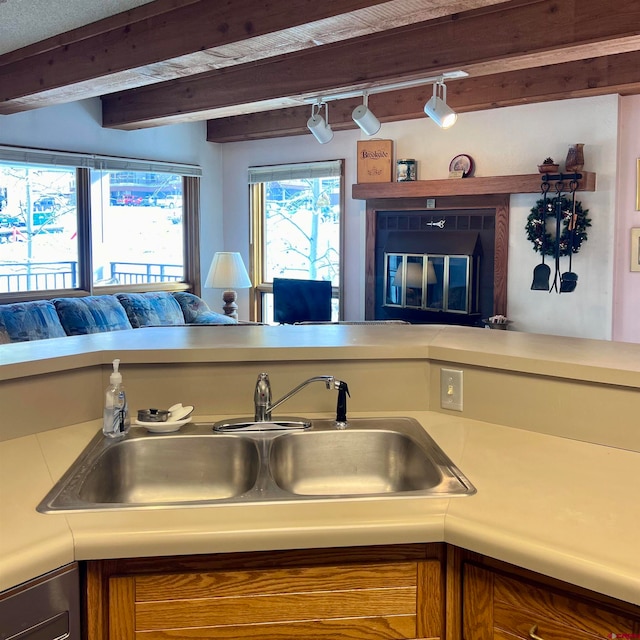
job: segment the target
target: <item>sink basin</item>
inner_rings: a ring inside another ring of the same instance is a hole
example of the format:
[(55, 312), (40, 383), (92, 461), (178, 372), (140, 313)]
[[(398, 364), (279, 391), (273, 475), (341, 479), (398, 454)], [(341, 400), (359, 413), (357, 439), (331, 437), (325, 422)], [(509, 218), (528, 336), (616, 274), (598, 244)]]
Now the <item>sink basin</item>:
[(231, 432), (215, 430), (212, 423), (186, 424), (178, 433), (154, 434), (141, 427), (133, 427), (122, 440), (111, 440), (98, 433), (37, 508), (42, 513), (195, 506), (200, 505), (334, 499), (425, 497), (444, 497), (475, 494), (475, 489), (416, 420), (401, 418), (359, 418), (351, 420), (347, 429), (337, 429), (332, 420), (314, 420), (308, 430), (273, 429), (249, 428)]
[(88, 503), (158, 504), (189, 501), (205, 501), (229, 498), (245, 493), (255, 484), (259, 467), (259, 456), (255, 444), (248, 440), (221, 437), (213, 439), (206, 436), (182, 437), (173, 436), (169, 438), (146, 438), (126, 440), (117, 443), (104, 451), (79, 487), (78, 498)]
[(287, 435), (275, 440), (271, 448), (270, 467), (274, 480), (281, 488), (294, 494), (312, 496), (384, 494), (434, 489), (442, 482), (443, 476), (438, 467), (428, 456), (426, 450), (408, 436), (397, 431), (362, 429), (338, 434), (334, 431), (322, 431)]

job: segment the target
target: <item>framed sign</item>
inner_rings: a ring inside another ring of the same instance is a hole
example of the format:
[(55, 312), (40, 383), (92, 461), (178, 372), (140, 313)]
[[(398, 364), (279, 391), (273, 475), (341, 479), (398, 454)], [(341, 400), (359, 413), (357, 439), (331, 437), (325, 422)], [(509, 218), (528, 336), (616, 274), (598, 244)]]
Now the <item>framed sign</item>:
[(392, 181), (393, 140), (371, 139), (373, 140), (357, 140), (357, 183), (388, 182)]

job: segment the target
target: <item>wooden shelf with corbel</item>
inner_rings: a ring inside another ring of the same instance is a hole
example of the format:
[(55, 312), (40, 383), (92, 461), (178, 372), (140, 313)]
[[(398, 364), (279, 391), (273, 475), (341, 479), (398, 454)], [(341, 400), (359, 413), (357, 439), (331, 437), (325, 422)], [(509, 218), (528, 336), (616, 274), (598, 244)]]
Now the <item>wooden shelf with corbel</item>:
[[(455, 196), (474, 195), (517, 194), (526, 193), (541, 193), (542, 174), (525, 174), (506, 176), (474, 177), (458, 179), (453, 178), (448, 179), (376, 183), (358, 183), (352, 185), (352, 198), (362, 200), (398, 198)], [(582, 171), (582, 178), (578, 183), (578, 191), (596, 191), (596, 173)], [(550, 193), (554, 192), (556, 181), (550, 180)], [(564, 191), (566, 192), (569, 186), (567, 180)]]

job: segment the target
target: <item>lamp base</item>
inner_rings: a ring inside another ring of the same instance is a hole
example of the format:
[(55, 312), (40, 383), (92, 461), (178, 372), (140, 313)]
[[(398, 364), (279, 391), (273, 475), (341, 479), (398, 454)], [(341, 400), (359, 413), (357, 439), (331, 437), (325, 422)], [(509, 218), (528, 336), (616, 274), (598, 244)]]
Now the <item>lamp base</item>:
[(238, 307), (236, 303), (237, 297), (237, 292), (232, 290), (228, 290), (223, 292), (223, 300), (225, 303), (223, 308), (225, 315), (229, 316), (237, 320), (238, 318)]

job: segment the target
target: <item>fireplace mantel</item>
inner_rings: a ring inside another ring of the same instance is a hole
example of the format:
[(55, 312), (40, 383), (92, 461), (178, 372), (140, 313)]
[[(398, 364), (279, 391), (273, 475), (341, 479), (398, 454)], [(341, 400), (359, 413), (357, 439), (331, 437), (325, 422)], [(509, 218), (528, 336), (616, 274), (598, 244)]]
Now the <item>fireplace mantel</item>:
[[(360, 183), (352, 185), (352, 199), (368, 200), (423, 197), (428, 198), (450, 196), (485, 195), (532, 193), (541, 193), (541, 174), (520, 175), (480, 177), (398, 182)], [(581, 172), (583, 177), (578, 184), (578, 191), (595, 191), (596, 185), (596, 174), (592, 172)], [(553, 193), (555, 181), (550, 181), (550, 192)]]

